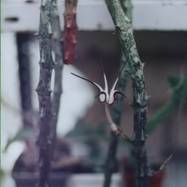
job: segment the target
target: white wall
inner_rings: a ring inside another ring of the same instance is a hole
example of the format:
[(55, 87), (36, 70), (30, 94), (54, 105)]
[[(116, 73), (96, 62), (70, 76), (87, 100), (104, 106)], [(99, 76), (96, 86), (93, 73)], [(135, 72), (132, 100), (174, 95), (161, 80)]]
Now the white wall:
[[(187, 0), (132, 0), (134, 5), (133, 16), (133, 25), (136, 30), (187, 30), (187, 23), (185, 18), (187, 17)], [(3, 30), (8, 31), (37, 31), (39, 23), (39, 7), (40, 5), (39, 0), (33, 0), (34, 3), (27, 3), (23, 0), (4, 0), (2, 6), (2, 22)], [(78, 9), (78, 25), (80, 30), (110, 30), (114, 28), (112, 21), (105, 4), (103, 0), (79, 0)], [(59, 6), (61, 18), (63, 15), (63, 0), (61, 0)], [(9, 22), (5, 20), (8, 18), (18, 18), (18, 22)], [(61, 22), (63, 26), (63, 18)]]

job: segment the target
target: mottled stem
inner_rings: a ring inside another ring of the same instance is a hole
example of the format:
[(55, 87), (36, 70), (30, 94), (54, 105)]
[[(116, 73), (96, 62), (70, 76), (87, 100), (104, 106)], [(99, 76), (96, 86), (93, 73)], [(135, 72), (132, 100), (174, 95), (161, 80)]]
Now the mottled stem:
[[(39, 83), (37, 89), (38, 96), (39, 100), (39, 126), (40, 130), (38, 139), (39, 149), (39, 180), (38, 187), (49, 187), (49, 182), (50, 162), (53, 155), (54, 149), (54, 145), (56, 137), (56, 128), (58, 113), (59, 112), (60, 98), (62, 91), (62, 68), (63, 64), (62, 57), (62, 51), (60, 39), (61, 35), (60, 25), (59, 18), (57, 10), (57, 0), (41, 0), (40, 17), (39, 38), (40, 48), (40, 74)], [(52, 71), (54, 67), (54, 92), (51, 98), (51, 85)]]
[[(118, 145), (118, 136), (111, 132), (109, 145), (105, 163), (104, 182), (104, 187), (110, 187), (111, 183), (111, 180), (113, 172), (114, 164), (116, 160), (116, 157)], [(123, 93), (124, 93), (126, 85), (128, 78), (128, 74), (126, 70), (126, 61), (124, 52), (122, 50), (121, 54), (122, 53), (120, 69), (119, 82), (118, 80), (117, 90), (118, 90)], [(113, 106), (112, 109), (112, 119), (119, 128), (120, 126), (122, 113), (123, 111), (124, 104), (123, 100), (118, 100), (116, 101), (115, 101)], [(126, 12), (126, 13), (129, 18), (129, 20), (132, 20), (132, 7), (131, 0), (121, 0), (122, 8), (123, 6), (123, 11)]]
[(51, 37), (52, 32), (51, 19), (51, 9), (52, 7), (51, 0), (43, 0), (41, 1), (40, 16), (39, 39), (40, 49), (40, 75), (37, 90), (39, 101), (39, 130), (40, 128), (38, 140), (39, 148), (39, 180), (38, 187), (47, 187), (49, 182), (48, 180), (50, 168), (50, 148), (51, 144), (50, 139), (50, 129), (52, 116), (51, 109), (51, 78), (53, 66), (52, 52)]
[(119, 38), (122, 51), (126, 58), (127, 62), (126, 66), (125, 71), (129, 73), (133, 83), (133, 94), (134, 102), (133, 100), (134, 108), (134, 153), (136, 165), (136, 187), (147, 187), (147, 175), (148, 171), (147, 164), (147, 158), (145, 148), (145, 141), (146, 137), (145, 132), (145, 128), (147, 121), (147, 116), (146, 112), (147, 108), (147, 97), (145, 91), (145, 86), (143, 69), (144, 65), (141, 61), (136, 47), (136, 43), (133, 34), (132, 26), (131, 22), (125, 13), (121, 5), (120, 0), (105, 0), (106, 2), (116, 28), (117, 33)]
[(62, 90), (62, 78), (63, 60), (63, 56), (62, 51), (63, 51), (62, 47), (61, 38), (61, 34), (60, 21), (57, 6), (57, 0), (52, 0), (52, 15), (51, 19), (52, 31), (52, 44), (54, 55), (54, 85), (52, 99), (52, 115), (51, 130), (52, 148), (51, 152), (52, 156), (55, 148), (56, 140), (56, 134), (58, 117), (60, 105)]
[(132, 22), (132, 8), (133, 10), (132, 0), (120, 0), (120, 2), (124, 12), (131, 22)]

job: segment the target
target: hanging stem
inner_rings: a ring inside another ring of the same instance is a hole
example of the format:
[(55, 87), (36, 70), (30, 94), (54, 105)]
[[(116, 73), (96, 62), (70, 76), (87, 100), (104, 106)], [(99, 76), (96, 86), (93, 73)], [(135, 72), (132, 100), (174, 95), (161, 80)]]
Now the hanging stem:
[(77, 4), (78, 0), (65, 0), (65, 5), (64, 22), (64, 32), (63, 37), (64, 55), (64, 63), (67, 64), (73, 64), (75, 60), (75, 49), (77, 41), (77, 27), (76, 18)]
[(147, 158), (145, 148), (145, 138), (146, 140), (145, 128), (147, 120), (147, 112), (146, 114), (147, 106), (147, 97), (145, 93), (145, 86), (143, 70), (144, 65), (141, 61), (136, 47), (136, 43), (134, 39), (132, 27), (131, 22), (125, 13), (122, 7), (120, 0), (105, 0), (112, 17), (114, 24), (115, 24), (117, 33), (119, 38), (122, 51), (126, 58), (127, 62), (125, 70), (130, 76), (132, 80), (133, 84), (133, 96), (134, 102), (133, 100), (134, 108), (134, 138), (135, 136), (134, 143), (134, 153), (136, 164), (136, 187), (146, 187), (147, 185), (148, 170), (147, 165)]

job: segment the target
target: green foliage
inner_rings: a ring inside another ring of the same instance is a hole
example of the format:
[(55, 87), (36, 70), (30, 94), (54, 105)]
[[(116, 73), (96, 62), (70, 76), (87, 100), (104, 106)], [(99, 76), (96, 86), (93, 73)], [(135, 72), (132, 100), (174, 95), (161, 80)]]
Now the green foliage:
[(173, 112), (177, 111), (181, 103), (185, 101), (186, 98), (187, 100), (187, 75), (183, 76), (185, 77), (172, 76), (168, 78), (168, 80), (172, 93), (169, 101), (163, 106), (152, 116), (148, 122), (147, 128), (146, 130), (147, 134), (149, 134), (153, 133), (155, 129), (159, 126), (161, 122), (168, 118)]
[(4, 173), (2, 169), (0, 167), (0, 185), (2, 181), (2, 180), (4, 176)]
[(23, 128), (19, 130), (14, 137), (9, 139), (4, 149), (5, 152), (11, 144), (16, 141), (23, 141), (27, 140), (31, 138), (33, 138), (33, 130), (30, 128)]
[(169, 78), (168, 76), (168, 81), (169, 85), (171, 88), (175, 88), (179, 82), (180, 81), (180, 77), (176, 76), (170, 76)]

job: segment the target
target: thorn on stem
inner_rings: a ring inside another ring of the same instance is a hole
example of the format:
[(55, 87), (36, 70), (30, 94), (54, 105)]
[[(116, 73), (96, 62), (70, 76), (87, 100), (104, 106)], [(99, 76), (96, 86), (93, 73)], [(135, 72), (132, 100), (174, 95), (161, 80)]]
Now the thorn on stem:
[(172, 159), (173, 155), (172, 153), (161, 165), (159, 169), (159, 171), (163, 170), (171, 159)]
[(165, 169), (169, 161), (172, 159), (173, 155), (172, 153), (167, 159), (165, 159), (158, 169), (154, 170), (155, 169), (151, 169), (149, 172), (149, 176), (153, 176)]

